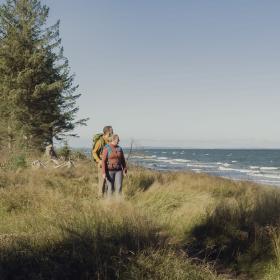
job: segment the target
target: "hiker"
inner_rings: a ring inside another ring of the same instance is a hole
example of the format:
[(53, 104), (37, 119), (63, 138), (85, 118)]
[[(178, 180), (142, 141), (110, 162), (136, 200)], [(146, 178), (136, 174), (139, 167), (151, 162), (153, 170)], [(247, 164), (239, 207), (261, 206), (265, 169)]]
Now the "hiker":
[(97, 164), (98, 180), (98, 196), (102, 197), (103, 196), (105, 192), (106, 182), (102, 175), (102, 155), (105, 145), (109, 143), (109, 138), (113, 133), (113, 128), (110, 126), (105, 126), (103, 129), (103, 133), (99, 134), (96, 134), (93, 139), (92, 157)]
[(107, 194), (110, 198), (114, 192), (117, 196), (121, 195), (122, 191), (122, 186), (123, 176), (127, 174), (127, 169), (123, 151), (119, 145), (118, 147), (119, 140), (119, 136), (115, 133), (111, 138), (110, 143), (105, 146), (103, 151), (102, 162), (102, 171), (103, 177), (107, 183)]

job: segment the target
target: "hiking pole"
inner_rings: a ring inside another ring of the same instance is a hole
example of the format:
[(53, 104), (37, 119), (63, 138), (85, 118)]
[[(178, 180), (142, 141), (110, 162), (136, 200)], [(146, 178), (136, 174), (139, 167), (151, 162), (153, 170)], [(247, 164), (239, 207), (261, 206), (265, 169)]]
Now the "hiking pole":
[(128, 162), (131, 155), (132, 154), (133, 146), (134, 141), (132, 140), (131, 140), (129, 153), (128, 154), (126, 160)]

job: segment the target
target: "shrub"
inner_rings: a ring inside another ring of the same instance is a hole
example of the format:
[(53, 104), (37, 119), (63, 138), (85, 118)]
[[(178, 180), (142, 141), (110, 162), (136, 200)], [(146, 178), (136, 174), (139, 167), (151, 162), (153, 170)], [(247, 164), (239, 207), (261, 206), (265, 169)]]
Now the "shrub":
[(61, 156), (66, 162), (66, 160), (70, 160), (70, 159), (72, 152), (67, 142), (66, 143), (65, 141), (64, 146), (57, 150), (57, 152), (56, 152), (58, 157), (60, 158)]

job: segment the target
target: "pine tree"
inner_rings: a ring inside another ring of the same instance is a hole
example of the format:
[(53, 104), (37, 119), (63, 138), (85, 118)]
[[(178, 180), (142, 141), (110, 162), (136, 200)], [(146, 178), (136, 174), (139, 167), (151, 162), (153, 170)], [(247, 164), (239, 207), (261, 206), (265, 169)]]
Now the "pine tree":
[(7, 0), (0, 8), (0, 121), (4, 129), (0, 130), (2, 136), (10, 146), (13, 140), (19, 140), (27, 146), (42, 148), (47, 144), (52, 143), (54, 139), (61, 140), (66, 135), (76, 136), (70, 133), (76, 126), (85, 124), (86, 119), (75, 121), (77, 110), (76, 101), (80, 94), (76, 94), (77, 86), (74, 85), (74, 76), (70, 74), (68, 60), (64, 57), (59, 34), (59, 20), (54, 26), (46, 27), (49, 9), (38, 0)]

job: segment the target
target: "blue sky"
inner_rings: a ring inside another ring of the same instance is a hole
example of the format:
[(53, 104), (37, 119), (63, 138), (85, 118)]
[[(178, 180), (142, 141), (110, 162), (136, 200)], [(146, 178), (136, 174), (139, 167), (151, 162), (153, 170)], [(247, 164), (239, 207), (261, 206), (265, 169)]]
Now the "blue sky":
[(201, 1), (197, 0), (137, 0), (80, 0), (44, 0), (50, 8), (49, 23), (54, 23), (57, 18), (61, 20), (61, 35), (66, 57), (68, 57), (72, 71), (76, 73), (76, 82), (80, 85), (79, 92), (83, 94), (78, 103), (80, 110), (79, 117), (91, 117), (88, 126), (77, 129), (80, 139), (68, 139), (72, 146), (90, 146), (92, 135), (100, 131), (104, 125), (112, 124), (122, 141), (122, 145), (126, 145), (132, 138), (139, 145), (213, 148), (264, 147), (269, 148), (280, 147), (280, 130), (278, 124), (280, 117), (280, 16), (280, 1), (236, 0), (232, 1), (218, 0)]

